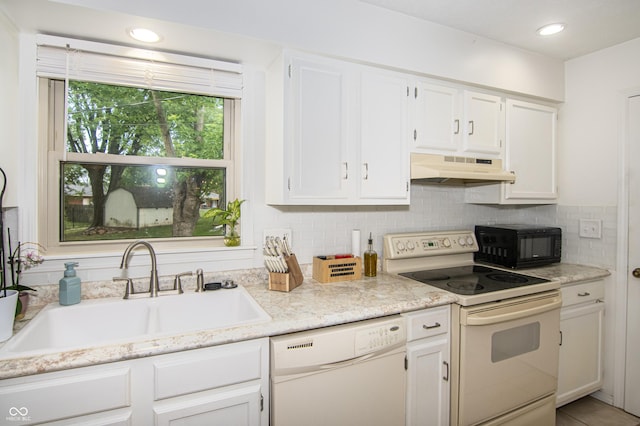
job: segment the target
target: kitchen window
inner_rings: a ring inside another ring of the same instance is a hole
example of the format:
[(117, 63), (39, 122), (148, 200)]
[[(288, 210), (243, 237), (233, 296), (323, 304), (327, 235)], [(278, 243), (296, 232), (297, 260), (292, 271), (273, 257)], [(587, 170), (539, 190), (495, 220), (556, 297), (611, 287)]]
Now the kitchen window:
[(241, 78), (240, 73), (210, 69), (130, 57), (126, 50), (94, 43), (79, 42), (79, 47), (39, 45), (38, 62), (40, 116), (46, 118), (46, 131), (41, 132), (42, 146), (40, 157), (46, 168), (46, 179), (42, 180), (39, 202), (47, 207), (39, 210), (40, 239), (51, 253), (73, 253), (79, 251), (106, 251), (121, 250), (123, 240), (147, 239), (166, 248), (222, 246), (223, 229), (212, 228), (210, 219), (203, 216), (205, 212), (236, 198), (236, 166), (234, 153), (238, 144)]

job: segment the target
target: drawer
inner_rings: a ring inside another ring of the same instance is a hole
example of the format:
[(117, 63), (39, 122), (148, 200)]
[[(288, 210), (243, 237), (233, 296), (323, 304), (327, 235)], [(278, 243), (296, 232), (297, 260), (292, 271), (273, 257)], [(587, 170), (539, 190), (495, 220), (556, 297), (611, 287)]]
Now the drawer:
[(7, 425), (15, 422), (16, 426), (23, 423), (22, 417), (27, 418), (34, 423), (45, 423), (67, 418), (83, 416), (131, 406), (131, 393), (130, 389), (131, 371), (128, 366), (122, 367), (98, 366), (17, 378), (0, 381), (0, 412), (3, 419), (6, 415)]
[(449, 306), (436, 308), (402, 314), (407, 318), (407, 341), (411, 341), (449, 332), (450, 310)]
[(266, 373), (263, 361), (268, 359), (268, 340), (262, 339), (191, 351), (187, 351), (175, 354), (161, 356), (153, 363), (154, 369), (155, 382), (154, 401), (177, 396), (259, 379)]
[(582, 303), (593, 302), (599, 299), (603, 300), (605, 295), (604, 282), (603, 280), (598, 280), (596, 281), (592, 281), (562, 286), (561, 290), (563, 302), (563, 307)]

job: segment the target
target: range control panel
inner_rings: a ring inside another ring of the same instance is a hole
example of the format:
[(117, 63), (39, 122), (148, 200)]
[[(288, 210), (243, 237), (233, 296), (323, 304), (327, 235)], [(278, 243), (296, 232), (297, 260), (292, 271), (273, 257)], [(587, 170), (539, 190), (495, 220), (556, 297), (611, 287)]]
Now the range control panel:
[(463, 253), (472, 253), (478, 250), (478, 245), (473, 231), (448, 231), (446, 232), (435, 232), (392, 234), (388, 234), (384, 236), (384, 259), (399, 259)]

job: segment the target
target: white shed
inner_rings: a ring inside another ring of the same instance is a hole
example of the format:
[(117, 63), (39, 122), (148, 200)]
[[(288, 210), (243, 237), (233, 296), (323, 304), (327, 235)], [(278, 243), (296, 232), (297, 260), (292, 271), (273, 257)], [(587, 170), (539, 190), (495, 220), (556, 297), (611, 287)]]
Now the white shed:
[(139, 188), (129, 189), (119, 188), (109, 193), (105, 205), (105, 226), (114, 227), (141, 228), (154, 226), (171, 225), (173, 221), (173, 207), (171, 197), (171, 191), (166, 189), (160, 189), (149, 187), (137, 187)]

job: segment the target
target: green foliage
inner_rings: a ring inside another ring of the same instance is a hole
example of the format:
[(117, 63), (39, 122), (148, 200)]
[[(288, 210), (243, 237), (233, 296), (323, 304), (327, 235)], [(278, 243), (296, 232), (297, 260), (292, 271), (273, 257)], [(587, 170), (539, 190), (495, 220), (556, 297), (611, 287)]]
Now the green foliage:
[[(224, 113), (226, 100), (222, 98), (80, 81), (68, 81), (67, 151), (88, 154), (107, 154), (125, 156), (164, 157), (180, 157), (206, 159), (224, 159)], [(165, 185), (169, 188), (190, 183), (190, 188), (196, 188), (189, 195), (192, 207), (202, 203), (211, 192), (225, 196), (225, 169), (163, 166), (167, 173), (165, 183), (159, 184), (153, 168), (146, 166), (108, 164), (107, 158), (104, 164), (88, 163), (65, 163), (63, 169), (65, 196), (80, 196), (82, 192), (92, 195), (93, 217), (90, 227), (104, 226), (105, 220), (102, 214), (107, 195), (115, 189)], [(176, 198), (174, 209), (187, 204)], [(198, 218), (191, 215), (183, 221), (195, 222)], [(62, 233), (66, 238), (69, 233), (66, 226)]]
[(231, 201), (227, 204), (227, 208), (226, 210), (218, 208), (211, 209), (204, 214), (203, 217), (208, 218), (212, 218), (212, 222), (213, 226), (220, 226), (225, 225), (234, 228), (237, 224), (241, 215), (241, 205), (245, 200), (234, 199), (236, 200)]

